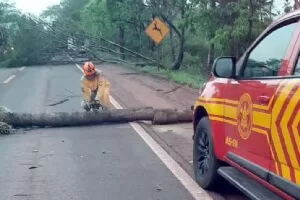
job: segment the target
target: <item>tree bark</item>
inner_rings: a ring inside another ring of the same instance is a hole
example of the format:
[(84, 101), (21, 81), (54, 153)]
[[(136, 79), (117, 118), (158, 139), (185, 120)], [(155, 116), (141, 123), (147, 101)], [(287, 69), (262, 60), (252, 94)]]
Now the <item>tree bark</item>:
[[(214, 59), (214, 43), (212, 42), (210, 42), (209, 47), (207, 59), (207, 67), (206, 65), (207, 70), (211, 71), (212, 66)], [(216, 7), (216, 0), (210, 0), (210, 6), (213, 11)], [(216, 30), (209, 30), (209, 40), (213, 39), (215, 35), (214, 32)]]
[(191, 110), (185, 110), (179, 111), (175, 109), (174, 110), (166, 109), (155, 110), (153, 121), (152, 119), (152, 124), (157, 125), (170, 124), (177, 123), (181, 123), (192, 122), (192, 114)]
[[(169, 24), (168, 28), (169, 26), (169, 36), (170, 40), (171, 54), (171, 61), (172, 63), (175, 62), (176, 56), (174, 40), (174, 33), (173, 29)], [(175, 12), (171, 9), (168, 9), (168, 17), (170, 20), (171, 21), (172, 21), (174, 17), (171, 17), (175, 15), (171, 12)], [(168, 7), (167, 3), (168, 5), (167, 1), (164, 1), (164, 7), (166, 8)]]
[[(119, 35), (118, 39), (120, 46), (123, 46), (121, 47), (125, 46), (124, 35), (124, 31), (125, 33), (124, 27), (121, 25), (119, 25)], [(124, 48), (120, 48), (121, 58), (121, 59), (125, 60), (125, 53)]]
[(145, 27), (141, 28), (143, 24), (142, 23), (140, 19), (140, 23), (141, 25), (139, 29), (139, 36), (140, 34), (139, 39), (139, 50), (141, 53), (143, 48), (142, 39), (142, 30), (143, 32), (144, 28)]
[[(156, 54), (157, 52), (156, 58), (158, 61), (163, 63), (162, 60), (162, 46), (158, 45), (156, 49)], [(157, 66), (158, 70), (160, 67), (161, 66)]]
[(172, 67), (172, 70), (179, 70), (183, 61), (184, 57), (184, 50), (185, 38), (184, 34), (185, 36), (185, 28), (183, 27), (181, 31), (180, 44), (179, 49), (179, 53), (177, 58), (175, 62)]
[(236, 53), (235, 46), (236, 48), (235, 43), (235, 37), (232, 35), (232, 31), (231, 31), (229, 39), (230, 43), (230, 54), (231, 56), (235, 56), (235, 51)]
[(0, 122), (0, 135), (7, 135), (11, 133), (12, 127), (9, 125), (3, 122)]
[(250, 44), (252, 40), (252, 35), (253, 23), (254, 7), (252, 0), (249, 0), (249, 9), (250, 7), (249, 11), (248, 24), (248, 44)]
[(171, 53), (172, 62), (174, 62), (176, 58), (175, 55), (175, 48), (173, 38), (173, 30), (174, 29), (170, 28), (170, 34), (169, 32), (170, 39)]
[(176, 70), (180, 69), (180, 67), (182, 63), (184, 56), (184, 51), (185, 37), (184, 39), (185, 33), (185, 29), (183, 26), (180, 32), (175, 26), (166, 16), (162, 15), (160, 16), (164, 19), (163, 20), (167, 22), (169, 26), (173, 29), (178, 36), (180, 40), (179, 51), (178, 55), (175, 62), (172, 65), (172, 70)]
[(207, 70), (210, 71), (211, 71), (212, 66), (214, 57), (214, 45), (212, 42), (209, 46), (207, 61)]
[(83, 112), (65, 113), (61, 112), (57, 113), (43, 113), (39, 114), (21, 113), (14, 113), (0, 112), (0, 121), (7, 123), (15, 128), (36, 127), (58, 127), (79, 126), (96, 125), (110, 123), (125, 123), (137, 121), (152, 121), (153, 124), (164, 124), (175, 123), (192, 122), (192, 110), (186, 110), (180, 111), (176, 109), (154, 109), (150, 107), (144, 108), (137, 108), (119, 109), (105, 110), (97, 112)]

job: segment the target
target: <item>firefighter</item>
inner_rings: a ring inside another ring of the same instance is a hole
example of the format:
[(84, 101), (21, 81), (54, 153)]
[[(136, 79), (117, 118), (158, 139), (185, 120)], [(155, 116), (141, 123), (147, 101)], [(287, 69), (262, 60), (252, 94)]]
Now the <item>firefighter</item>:
[(104, 77), (101, 73), (101, 72), (96, 70), (94, 64), (91, 62), (85, 62), (83, 66), (83, 73), (84, 73), (81, 79), (82, 100), (81, 105), (86, 111), (90, 111), (90, 103), (95, 100), (101, 102), (101, 94), (102, 96), (101, 90), (103, 87), (105, 83), (105, 81)]

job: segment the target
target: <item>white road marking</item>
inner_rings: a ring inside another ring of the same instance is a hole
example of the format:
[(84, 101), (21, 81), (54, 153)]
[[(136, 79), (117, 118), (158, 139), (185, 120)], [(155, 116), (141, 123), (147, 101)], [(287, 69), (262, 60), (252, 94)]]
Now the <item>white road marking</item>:
[[(203, 189), (197, 184), (193, 178), (189, 176), (185, 170), (163, 149), (138, 123), (132, 122), (133, 123), (129, 123), (129, 124), (138, 134), (152, 150), (161, 160), (174, 175), (183, 185), (190, 193), (196, 200), (212, 200), (212, 197)], [(110, 98), (111, 102), (115, 108), (119, 109), (123, 109), (123, 108), (111, 95)], [(76, 64), (77, 68), (83, 71), (80, 66)]]
[(18, 69), (20, 70), (18, 71), (22, 71), (27, 67), (22, 67)]
[(76, 66), (82, 73), (83, 71), (83, 70), (80, 65), (76, 64)]
[(11, 81), (17, 76), (15, 75), (11, 75), (10, 77), (6, 79), (6, 80), (2, 83), (7, 84)]
[(110, 94), (110, 100), (113, 106), (117, 109), (123, 109), (123, 108)]

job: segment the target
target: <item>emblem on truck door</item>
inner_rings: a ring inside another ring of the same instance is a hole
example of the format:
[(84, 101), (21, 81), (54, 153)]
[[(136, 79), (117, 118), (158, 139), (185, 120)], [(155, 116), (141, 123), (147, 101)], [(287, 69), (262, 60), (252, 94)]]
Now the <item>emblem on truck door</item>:
[(237, 111), (237, 121), (238, 131), (239, 133), (241, 138), (245, 140), (248, 139), (251, 133), (252, 126), (253, 122), (252, 115), (252, 103), (250, 95), (248, 93), (244, 93), (240, 98)]

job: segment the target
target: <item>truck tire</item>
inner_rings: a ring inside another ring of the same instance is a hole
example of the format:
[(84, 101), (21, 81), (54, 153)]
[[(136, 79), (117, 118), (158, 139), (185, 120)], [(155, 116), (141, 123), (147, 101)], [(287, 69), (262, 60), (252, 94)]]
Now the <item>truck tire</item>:
[(216, 183), (220, 180), (220, 176), (218, 175), (217, 170), (220, 166), (220, 162), (216, 157), (214, 151), (214, 147), (211, 129), (208, 117), (202, 117), (199, 121), (197, 125), (195, 135), (193, 149), (193, 165), (195, 177), (196, 182), (204, 189), (212, 190), (216, 189)]

